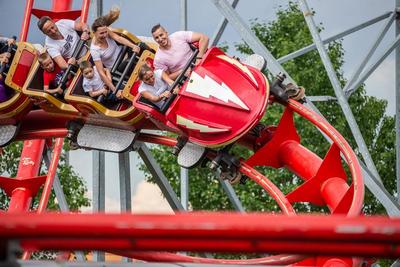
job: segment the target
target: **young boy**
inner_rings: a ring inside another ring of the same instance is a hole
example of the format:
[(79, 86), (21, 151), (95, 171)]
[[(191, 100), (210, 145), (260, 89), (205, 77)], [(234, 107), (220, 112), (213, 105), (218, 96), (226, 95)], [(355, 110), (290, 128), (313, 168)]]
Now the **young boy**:
[[(88, 61), (82, 61), (80, 64), (80, 68), (82, 72), (83, 76), (83, 87), (84, 91), (94, 98), (97, 98), (97, 101), (101, 103), (105, 99), (109, 101), (117, 101), (116, 97), (112, 94), (108, 94), (111, 92), (102, 80), (95, 66), (94, 66)], [(107, 78), (112, 79), (110, 71), (107, 69), (105, 69)]]
[(57, 98), (62, 99), (64, 90), (58, 86), (58, 84), (62, 77), (63, 73), (63, 71), (55, 64), (53, 60), (47, 52), (46, 52), (39, 55), (38, 60), (40, 64), (44, 71), (43, 74), (43, 81), (44, 91), (50, 94), (51, 94)]
[(140, 68), (138, 76), (139, 80), (143, 81), (139, 88), (138, 87), (138, 92), (145, 98), (153, 102), (156, 106), (160, 108), (164, 102), (164, 99), (171, 96), (171, 92), (168, 90), (169, 86), (173, 84), (173, 80), (169, 78), (165, 72), (160, 69), (153, 71), (146, 63)]

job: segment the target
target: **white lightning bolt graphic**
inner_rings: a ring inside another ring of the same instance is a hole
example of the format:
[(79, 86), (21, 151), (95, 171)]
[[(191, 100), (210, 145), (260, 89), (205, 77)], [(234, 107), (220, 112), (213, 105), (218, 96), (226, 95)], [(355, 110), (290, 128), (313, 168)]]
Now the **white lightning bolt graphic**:
[(188, 129), (197, 130), (198, 130), (203, 133), (214, 133), (225, 132), (229, 130), (230, 129), (221, 129), (210, 127), (209, 126), (198, 123), (195, 122), (179, 115), (177, 115), (177, 124), (187, 127)]
[(228, 86), (223, 83), (219, 84), (214, 80), (207, 75), (203, 78), (195, 72), (192, 72), (187, 88), (186, 86), (186, 91), (203, 97), (208, 98), (212, 96), (218, 99), (227, 103), (230, 101), (238, 105), (245, 110), (250, 110), (241, 100)]

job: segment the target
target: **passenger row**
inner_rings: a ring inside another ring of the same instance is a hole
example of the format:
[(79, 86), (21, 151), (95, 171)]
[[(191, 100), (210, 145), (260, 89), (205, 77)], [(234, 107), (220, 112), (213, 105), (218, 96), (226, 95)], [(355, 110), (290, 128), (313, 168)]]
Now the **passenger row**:
[[(203, 34), (192, 32), (177, 32), (169, 36), (167, 31), (159, 24), (152, 28), (153, 42), (144, 41), (124, 30), (111, 28), (110, 25), (118, 19), (120, 13), (119, 9), (113, 9), (106, 15), (98, 18), (92, 23), (92, 34), (87, 24), (81, 22), (64, 19), (54, 21), (49, 17), (45, 16), (39, 19), (38, 24), (39, 29), (46, 35), (45, 44), (45, 49), (37, 49), (28, 43), (18, 43), (18, 48), (11, 52), (1, 53), (0, 60), (5, 67), (4, 76), (9, 72), (9, 83), (14, 91), (3, 85), (0, 89), (0, 114), (2, 107), (1, 102), (6, 102), (12, 99), (21, 92), (26, 95), (39, 107), (49, 112), (90, 113), (97, 113), (110, 114), (114, 111), (133, 109), (132, 102), (139, 91), (144, 98), (155, 103), (155, 108), (172, 94), (165, 91), (173, 90), (170, 87), (187, 61), (193, 53), (189, 43), (199, 42), (199, 51), (196, 63), (199, 62), (208, 45), (208, 37)], [(12, 58), (17, 60), (16, 68), (11, 68), (9, 62)], [(160, 88), (158, 81), (162, 76), (163, 83)]]

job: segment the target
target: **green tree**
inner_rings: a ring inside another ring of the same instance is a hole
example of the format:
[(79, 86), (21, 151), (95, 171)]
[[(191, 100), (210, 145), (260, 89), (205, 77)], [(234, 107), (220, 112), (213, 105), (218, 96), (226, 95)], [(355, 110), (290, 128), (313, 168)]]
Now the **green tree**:
[[(395, 156), (394, 147), (395, 134), (394, 125), (394, 118), (385, 114), (387, 102), (373, 97), (367, 96), (364, 87), (360, 86), (356, 92), (350, 97), (349, 102), (369, 149), (386, 186), (390, 193), (394, 194), (395, 190), (394, 181)], [(288, 6), (279, 8), (274, 21), (267, 23), (256, 19), (251, 22), (252, 30), (277, 59), (312, 43), (312, 39), (302, 14), (295, 3), (290, 2)], [(335, 96), (333, 89), (317, 51), (315, 50), (282, 65), (297, 83), (305, 87), (307, 95), (328, 95)], [(195, 210), (228, 210), (232, 208), (213, 173), (207, 168), (196, 168), (190, 171), (190, 189), (189, 196), (191, 207)], [(247, 211), (272, 211), (279, 210), (274, 201), (266, 194), (262, 188), (249, 181), (244, 185), (235, 185), (235, 190)], [(312, 151), (322, 157), (325, 155), (330, 145), (316, 129), (311, 124), (300, 118), (296, 118), (296, 125), (301, 138), (301, 143)], [(356, 149), (356, 144), (338, 103), (332, 101), (315, 103), (317, 107), (327, 119), (348, 141), (352, 147)], [(176, 163), (176, 158), (170, 154), (170, 148), (155, 146), (152, 150), (166, 175), (177, 192), (179, 187), (179, 168)], [(276, 170), (269, 168), (260, 168), (284, 193), (288, 193), (298, 185), (298, 179), (293, 179), (293, 175), (285, 170)], [(327, 50), (337, 75), (343, 87), (346, 82), (342, 70), (345, 52), (340, 41), (329, 43)], [(277, 104), (269, 107), (262, 121), (268, 125), (276, 125), (282, 113), (282, 106)], [(384, 209), (368, 191), (365, 200), (364, 212), (369, 214), (384, 213)], [(325, 208), (315, 207), (308, 205), (296, 205), (297, 211), (308, 211), (325, 210)], [(246, 158), (251, 152), (244, 148), (235, 146), (232, 151), (241, 157)], [(246, 43), (236, 44), (237, 50), (244, 54), (250, 54), (253, 52)], [(323, 26), (319, 24), (319, 31), (323, 30)], [(149, 173), (147, 177), (151, 180)]]
[[(64, 153), (60, 158), (60, 160), (57, 172), (59, 178), (70, 210), (77, 211), (82, 207), (89, 206), (90, 204), (89, 200), (85, 195), (87, 188), (84, 180), (74, 172), (71, 166), (66, 164)], [(23, 145), (23, 142), (15, 142), (5, 148), (3, 152), (0, 156), (0, 174), (5, 173), (9, 177), (15, 177), (18, 169), (19, 160)], [(9, 202), (9, 198), (2, 189), (0, 192), (0, 209), (7, 210)], [(59, 210), (54, 193), (52, 191), (47, 208), (49, 210)], [(34, 199), (32, 205), (33, 210), (37, 208), (41, 193), (41, 189)], [(44, 163), (41, 167), (41, 175), (47, 174), (47, 169)], [(68, 149), (67, 145), (64, 149)]]

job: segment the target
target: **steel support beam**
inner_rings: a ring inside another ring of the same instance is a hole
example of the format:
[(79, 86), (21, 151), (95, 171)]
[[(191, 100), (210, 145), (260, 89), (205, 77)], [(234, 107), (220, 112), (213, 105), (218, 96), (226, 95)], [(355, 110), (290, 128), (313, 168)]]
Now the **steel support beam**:
[[(55, 174), (53, 184), (53, 188), (57, 201), (59, 207), (62, 212), (67, 213), (70, 211), (69, 208), (60, 180), (56, 172)], [(51, 154), (51, 150), (47, 148), (46, 147), (46, 151), (43, 156), (43, 159), (47, 168), (51, 167), (50, 166)], [(74, 251), (75, 255), (78, 261), (86, 261), (86, 259), (84, 253), (80, 251)]]
[[(105, 156), (104, 152), (100, 151), (92, 151), (93, 161), (93, 204), (92, 202), (94, 212), (105, 211)], [(96, 12), (96, 16), (99, 17), (103, 15), (103, 0), (96, 0), (96, 6), (95, 8)], [(104, 252), (95, 251), (93, 254), (93, 260), (99, 262), (105, 260), (105, 256)]]
[(306, 0), (298, 0), (300, 8), (302, 11), (309, 29), (317, 48), (334, 90), (339, 103), (353, 135), (358, 147), (361, 154), (367, 166), (375, 176), (381, 181), (381, 179), (374, 163), (371, 157), (366, 144), (350, 107), (345, 96), (335, 72), (331, 62), (328, 54), (323, 45), (317, 28), (313, 19), (312, 13), (308, 6)]
[(268, 65), (268, 70), (275, 75), (279, 73), (283, 73), (286, 75), (287, 79), (293, 81), (293, 80), (290, 76), (283, 68), (280, 64), (271, 64), (270, 59), (275, 59), (268, 49), (264, 45), (256, 36), (251, 30), (244, 20), (243, 20), (226, 0), (210, 0), (217, 8), (222, 15), (227, 19), (230, 24), (240, 35), (244, 41), (249, 45), (253, 52), (258, 54), (267, 59)]
[(219, 181), (223, 189), (226, 193), (230, 201), (234, 207), (236, 211), (243, 213), (247, 213), (246, 212), (242, 204), (234, 190), (232, 186), (227, 180), (223, 180), (220, 178), (219, 177)]
[(383, 51), (373, 63), (362, 73), (360, 78), (355, 82), (354, 82), (352, 86), (347, 89), (345, 93), (346, 97), (350, 97), (351, 94), (374, 72), (377, 68), (392, 52), (395, 48), (399, 46), (400, 42), (400, 35), (398, 35), (394, 41), (389, 45), (387, 49)]
[[(188, 169), (182, 168), (180, 168), (180, 201), (182, 205), (183, 209), (187, 210), (188, 208), (189, 183), (189, 173)], [(187, 30), (187, 0), (181, 0), (180, 3), (180, 28), (183, 32)]]
[(125, 212), (129, 213), (132, 211), (131, 196), (131, 185), (130, 164), (130, 159), (129, 152), (118, 153), (119, 165), (119, 171), (120, 193), (120, 206), (121, 212)]
[(400, 266), (400, 259), (397, 259), (391, 266), (391, 267), (395, 267)]
[(188, 209), (189, 197), (189, 170), (185, 168), (181, 167), (180, 170), (180, 197), (181, 203), (184, 209), (186, 210)]
[[(247, 25), (240, 17), (230, 6), (227, 1), (221, 0), (211, 0), (223, 16), (225, 16), (234, 28), (248, 45), (252, 48), (255, 53), (258, 53), (266, 59), (268, 63), (268, 67), (272, 74), (276, 75), (280, 73), (287, 73), (279, 63), (251, 31)], [(365, 165), (361, 164), (363, 171), (363, 175), (365, 175), (365, 183), (371, 191), (384, 206), (386, 210), (391, 210), (398, 216), (400, 216), (400, 210), (397, 206), (397, 203), (393, 203), (392, 199), (386, 196), (387, 191), (379, 184), (379, 180), (374, 177), (366, 168)], [(306, 105), (319, 114), (321, 114), (317, 108), (310, 102)], [(294, 80), (287, 74), (287, 81), (296, 84)], [(388, 202), (391, 205), (387, 205)]]
[[(355, 32), (374, 24), (390, 16), (394, 12), (387, 12), (387, 13), (365, 22), (358, 25), (333, 36), (330, 37), (322, 41), (324, 45), (333, 41), (341, 38)], [(300, 56), (309, 52), (317, 48), (315, 44), (310, 44), (312, 45), (307, 46), (289, 54), (282, 57), (278, 59), (278, 63), (282, 64), (290, 60)]]
[(96, 0), (96, 16), (98, 17), (102, 16), (103, 12), (103, 0)]
[[(92, 152), (93, 162), (93, 167), (92, 171), (93, 175), (93, 196), (92, 198), (93, 212), (97, 213), (98, 212), (105, 212), (105, 152), (101, 151), (96, 151), (96, 150)], [(105, 256), (104, 252), (96, 251), (93, 254), (93, 259), (97, 262), (105, 260)]]
[[(218, 43), (228, 23), (228, 21), (226, 18), (222, 18), (217, 29), (214, 33), (210, 41), (210, 45), (212, 46), (216, 46)], [(234, 0), (232, 3), (232, 8), (235, 9), (239, 1), (240, 0)]]
[(328, 96), (308, 96), (307, 99), (308, 100), (312, 102), (318, 102), (333, 101), (337, 101), (337, 98), (336, 97)]
[(384, 187), (372, 174), (365, 165), (364, 163), (359, 160), (360, 164), (362, 168), (362, 173), (364, 178), (364, 183), (385, 208), (385, 209), (387, 213), (390, 217), (400, 217), (400, 204), (394, 198)]
[[(119, 174), (120, 196), (120, 209), (121, 213), (132, 213), (131, 186), (130, 163), (130, 159), (129, 152), (118, 153), (119, 167)], [(133, 261), (129, 258), (125, 257), (121, 260), (124, 262), (129, 262)]]
[(166, 199), (171, 207), (175, 211), (185, 211), (185, 210), (171, 186), (168, 180), (165, 176), (161, 169), (152, 155), (147, 146), (144, 143), (138, 142), (136, 143), (137, 149), (139, 154), (149, 171), (152, 175), (163, 194)]
[[(363, 60), (361, 61), (353, 75), (350, 77), (343, 90), (346, 92), (349, 87), (359, 78), (359, 76), (374, 53), (384, 37), (391, 26), (396, 16), (397, 15), (394, 11), (388, 20), (383, 26), (375, 41), (369, 50), (367, 54)], [(352, 93), (348, 92), (348, 96)]]
[(180, 28), (182, 31), (186, 31), (187, 29), (187, 0), (181, 0), (180, 3), (180, 11), (181, 9), (180, 16)]

